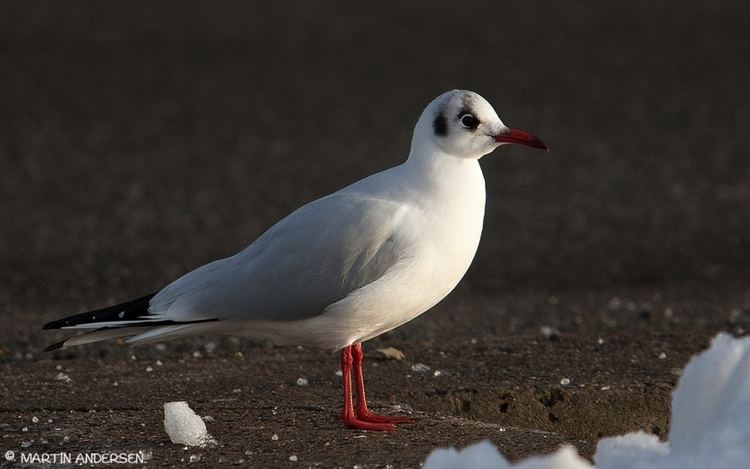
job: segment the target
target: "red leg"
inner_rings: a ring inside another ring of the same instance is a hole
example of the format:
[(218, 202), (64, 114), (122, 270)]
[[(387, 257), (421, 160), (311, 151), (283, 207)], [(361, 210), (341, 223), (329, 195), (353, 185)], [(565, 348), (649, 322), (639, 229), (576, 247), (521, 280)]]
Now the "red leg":
[(369, 411), (366, 400), (363, 372), (363, 360), (364, 356), (362, 351), (362, 347), (359, 342), (351, 346), (351, 353), (353, 360), (354, 373), (357, 389), (357, 399), (356, 414), (359, 419), (367, 422), (396, 424), (405, 423), (411, 423), (415, 422), (411, 418), (403, 416), (388, 416), (375, 414)]
[(344, 423), (347, 427), (356, 429), (380, 431), (390, 431), (395, 430), (395, 426), (391, 423), (373, 422), (364, 420), (359, 418), (354, 409), (352, 395), (351, 378), (353, 358), (352, 357), (352, 346), (347, 346), (342, 350), (341, 359), (342, 383), (344, 398), (344, 405), (341, 416)]

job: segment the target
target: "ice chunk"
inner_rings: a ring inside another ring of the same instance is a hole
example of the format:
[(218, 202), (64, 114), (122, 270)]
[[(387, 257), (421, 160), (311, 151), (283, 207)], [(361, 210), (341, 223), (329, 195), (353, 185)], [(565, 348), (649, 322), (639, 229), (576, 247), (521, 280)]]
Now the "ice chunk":
[(510, 467), (507, 460), (502, 456), (494, 445), (486, 440), (459, 450), (452, 448), (442, 448), (433, 450), (424, 463), (424, 469), (451, 469), (463, 467), (470, 467), (474, 469), (505, 469)]
[(673, 450), (685, 451), (696, 450), (696, 445), (705, 447), (705, 443), (714, 443), (724, 446), (730, 441), (716, 438), (718, 433), (728, 433), (722, 437), (730, 437), (737, 444), (744, 442), (745, 453), (750, 461), (750, 383), (750, 337), (735, 339), (723, 332), (716, 337), (707, 351), (693, 358), (686, 367), (673, 396), (670, 441)]
[(205, 446), (211, 439), (204, 422), (189, 406), (187, 402), (179, 401), (164, 404), (164, 428), (173, 443), (191, 446)]
[(509, 466), (514, 469), (593, 469), (593, 466), (579, 455), (573, 447), (569, 446), (563, 446), (553, 453), (541, 456), (534, 456), (524, 460), (517, 464)]
[[(615, 469), (619, 468), (624, 469), (634, 467), (651, 467), (654, 458), (669, 454), (669, 444), (660, 441), (656, 435), (646, 433), (641, 431), (619, 436), (601, 439), (597, 446), (597, 452), (595, 456), (595, 462), (599, 468)], [(644, 461), (652, 461), (647, 463)]]
[(565, 446), (548, 455), (531, 457), (516, 464), (510, 464), (507, 459), (502, 456), (494, 445), (486, 440), (458, 451), (453, 448), (434, 450), (428, 457), (424, 464), (424, 469), (449, 469), (462, 468), (483, 469), (591, 469), (592, 467), (587, 461), (580, 457), (572, 447)]

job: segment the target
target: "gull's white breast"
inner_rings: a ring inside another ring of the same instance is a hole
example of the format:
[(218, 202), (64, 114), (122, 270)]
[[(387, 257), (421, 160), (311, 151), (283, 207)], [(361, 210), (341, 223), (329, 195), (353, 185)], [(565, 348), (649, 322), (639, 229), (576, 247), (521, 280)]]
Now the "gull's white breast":
[(400, 261), (384, 275), (373, 282), (358, 289), (326, 308), (320, 315), (286, 324), (253, 322), (251, 336), (260, 335), (280, 343), (297, 343), (328, 348), (338, 348), (374, 337), (398, 326), (418, 316), (439, 302), (452, 291), (467, 271), (476, 252), (482, 231), (485, 200), (484, 180), (478, 161), (449, 158), (446, 165), (428, 170), (408, 163), (381, 174), (373, 181), (364, 180), (346, 189), (353, 192), (361, 191), (386, 198), (389, 203), (398, 203), (402, 212), (394, 240), (400, 253)]

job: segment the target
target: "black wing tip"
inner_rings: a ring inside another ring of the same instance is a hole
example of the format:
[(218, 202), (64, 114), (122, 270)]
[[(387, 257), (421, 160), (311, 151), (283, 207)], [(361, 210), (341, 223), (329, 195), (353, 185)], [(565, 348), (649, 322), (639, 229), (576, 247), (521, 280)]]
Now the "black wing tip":
[(50, 345), (44, 348), (43, 353), (49, 352), (63, 348), (64, 344), (67, 341), (63, 340), (65, 341), (58, 342)]
[(42, 328), (42, 330), (59, 329), (65, 326), (66, 319), (61, 319), (57, 320), (46, 323)]
[[(42, 327), (42, 330), (59, 329), (65, 327), (81, 324), (93, 323), (105, 321), (115, 321), (119, 319), (133, 319), (133, 316), (137, 317), (142, 315), (147, 310), (150, 300), (156, 293), (156, 292), (127, 302), (97, 310), (91, 311), (70, 316), (49, 322)], [(126, 316), (119, 316), (121, 311)]]

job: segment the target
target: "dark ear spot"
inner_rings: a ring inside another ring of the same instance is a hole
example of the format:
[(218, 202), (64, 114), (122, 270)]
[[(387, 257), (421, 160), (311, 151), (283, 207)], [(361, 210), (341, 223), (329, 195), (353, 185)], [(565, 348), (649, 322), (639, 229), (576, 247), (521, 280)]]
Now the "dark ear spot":
[(441, 113), (436, 116), (436, 117), (433, 123), (434, 133), (439, 136), (443, 136), (447, 134), (447, 121), (444, 115)]

